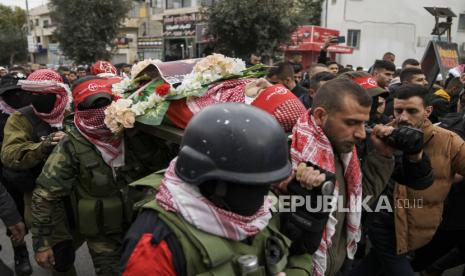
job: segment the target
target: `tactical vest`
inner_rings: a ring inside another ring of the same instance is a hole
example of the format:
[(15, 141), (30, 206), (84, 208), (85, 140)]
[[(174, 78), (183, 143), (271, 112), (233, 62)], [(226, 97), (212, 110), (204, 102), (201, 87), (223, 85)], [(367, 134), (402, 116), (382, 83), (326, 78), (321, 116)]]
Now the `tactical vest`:
[[(244, 242), (229, 240), (207, 233), (192, 226), (172, 212), (167, 211), (158, 205), (151, 194), (151, 200), (143, 205), (142, 208), (155, 210), (158, 214), (159, 218), (163, 220), (174, 233), (182, 247), (186, 262), (186, 269), (187, 275), (219, 275), (223, 276), (236, 275), (273, 275), (280, 272), (287, 272), (288, 275), (311, 275), (312, 265), (312, 258), (309, 254), (290, 256), (289, 251), (292, 242), (278, 230), (279, 220), (278, 214), (270, 221), (267, 227), (254, 237), (250, 244)], [(257, 257), (258, 261), (258, 266), (254, 272), (244, 273), (239, 257), (246, 255), (252, 255)], [(157, 191), (162, 178), (159, 174), (153, 174), (132, 184), (133, 185), (150, 186)]]
[(73, 146), (79, 169), (79, 182), (76, 186), (74, 194), (76, 198), (74, 211), (75, 220), (81, 233), (85, 235), (90, 236), (109, 234), (120, 234), (125, 232), (131, 222), (133, 213), (132, 209), (135, 201), (139, 201), (143, 193), (127, 186), (132, 180), (128, 178), (127, 169), (134, 169), (135, 164), (130, 164), (116, 170), (107, 165), (96, 148), (73, 127), (68, 131), (69, 142), (63, 145), (69, 151), (69, 143)]
[[(7, 181), (11, 183), (15, 183), (14, 188), (21, 192), (30, 192), (34, 189), (35, 185), (35, 181), (40, 174), (43, 167), (44, 163), (42, 163), (32, 168), (27, 170), (22, 170), (14, 169), (3, 166), (2, 170), (3, 176)], [(35, 115), (31, 106), (27, 106), (17, 110), (32, 124), (33, 130), (31, 134), (33, 143), (37, 143), (41, 142), (41, 137), (45, 137), (54, 132), (58, 130), (52, 127), (48, 124)]]

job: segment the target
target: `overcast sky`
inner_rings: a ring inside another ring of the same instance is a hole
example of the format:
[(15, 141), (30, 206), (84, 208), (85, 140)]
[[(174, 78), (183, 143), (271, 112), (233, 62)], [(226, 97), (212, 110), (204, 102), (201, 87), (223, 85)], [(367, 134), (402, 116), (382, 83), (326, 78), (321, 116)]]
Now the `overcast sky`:
[[(25, 9), (26, 5), (26, 0), (0, 0), (0, 4), (1, 4), (9, 6), (18, 6), (24, 9)], [(30, 9), (44, 4), (48, 3), (48, 0), (28, 0), (29, 7)]]

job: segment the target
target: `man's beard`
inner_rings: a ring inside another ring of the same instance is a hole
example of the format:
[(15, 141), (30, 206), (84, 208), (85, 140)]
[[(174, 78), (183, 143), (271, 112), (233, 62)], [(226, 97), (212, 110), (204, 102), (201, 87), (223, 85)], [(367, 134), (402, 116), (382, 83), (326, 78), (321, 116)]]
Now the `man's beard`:
[(336, 141), (335, 135), (333, 135), (332, 131), (333, 127), (331, 127), (327, 122), (322, 128), (324, 132), (331, 144), (334, 152), (340, 154), (344, 154), (352, 152), (353, 148), (358, 141)]
[(416, 127), (414, 128), (422, 129), (424, 124), (426, 120), (427, 119), (424, 119), (422, 120), (416, 124), (412, 124), (408, 122), (398, 122), (397, 125), (398, 127), (405, 126)]

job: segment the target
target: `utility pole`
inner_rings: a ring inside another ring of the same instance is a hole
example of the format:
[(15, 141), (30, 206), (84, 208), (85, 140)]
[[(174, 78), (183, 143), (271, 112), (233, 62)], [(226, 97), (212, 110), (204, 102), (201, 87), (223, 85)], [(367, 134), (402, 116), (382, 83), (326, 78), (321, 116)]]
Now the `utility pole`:
[[(30, 23), (29, 11), (28, 0), (25, 0), (26, 8), (27, 28), (28, 36), (29, 34), (32, 38), (33, 39)], [(34, 62), (34, 55), (31, 51), (30, 53), (30, 58), (32, 65)], [(28, 50), (29, 52), (29, 48), (28, 46)], [(29, 45), (29, 42), (28, 43)]]

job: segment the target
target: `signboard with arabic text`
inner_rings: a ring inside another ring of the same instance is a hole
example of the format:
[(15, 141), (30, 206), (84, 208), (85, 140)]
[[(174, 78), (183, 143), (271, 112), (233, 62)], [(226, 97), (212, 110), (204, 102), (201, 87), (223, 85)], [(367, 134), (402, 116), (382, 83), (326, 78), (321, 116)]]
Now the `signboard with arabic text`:
[(440, 72), (444, 80), (447, 78), (449, 70), (459, 65), (459, 57), (458, 48), (456, 43), (451, 43), (443, 41), (430, 41), (428, 46), (423, 57), (421, 64), (422, 69), (425, 74), (429, 84), (432, 85), (435, 81), (438, 74)]
[(163, 35), (165, 38), (176, 37), (182, 37), (195, 36), (196, 32), (196, 13), (190, 13), (186, 14), (176, 15), (163, 16)]

